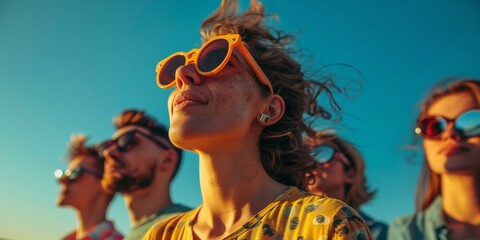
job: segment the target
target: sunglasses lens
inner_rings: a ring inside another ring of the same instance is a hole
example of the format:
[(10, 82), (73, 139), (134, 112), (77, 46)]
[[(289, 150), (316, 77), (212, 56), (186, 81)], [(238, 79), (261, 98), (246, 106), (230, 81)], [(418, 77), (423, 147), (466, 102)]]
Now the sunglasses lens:
[(446, 128), (446, 122), (443, 118), (439, 117), (428, 117), (421, 120), (418, 127), (421, 129), (421, 132), (425, 137), (430, 138), (434, 138), (440, 135)]
[(181, 66), (185, 65), (185, 61), (186, 61), (185, 57), (181, 55), (176, 55), (178, 56), (173, 57), (165, 63), (158, 77), (159, 77), (159, 81), (161, 85), (167, 85), (175, 81), (175, 73), (177, 69)]
[(320, 146), (316, 146), (313, 153), (314, 154), (314, 158), (320, 163), (325, 163), (331, 160), (335, 154), (335, 150), (332, 146), (328, 145), (318, 145)]
[(103, 154), (105, 150), (109, 148), (113, 143), (112, 141), (107, 141), (97, 146), (97, 152), (99, 156), (103, 158)]
[(117, 141), (117, 146), (118, 150), (122, 151), (126, 151), (132, 148), (135, 144), (135, 131), (131, 131), (133, 132), (128, 132), (119, 137), (116, 141)]
[(479, 135), (480, 135), (480, 111), (476, 110), (474, 111), (469, 111), (460, 116), (456, 121), (456, 128), (460, 131), (461, 131), (463, 136), (468, 137)]
[(64, 176), (67, 177), (68, 180), (74, 180), (78, 177), (79, 173), (80, 173), (78, 169), (70, 170), (71, 169), (66, 169), (64, 172)]
[(229, 44), (227, 40), (223, 39), (218, 40), (214, 41), (204, 48), (200, 54), (198, 58), (197, 66), (200, 71), (205, 72), (211, 72), (222, 64), (226, 59), (228, 52), (229, 48)]
[(56, 171), (55, 169), (54, 175), (57, 180), (61, 179), (64, 175), (63, 171), (61, 169), (57, 169)]

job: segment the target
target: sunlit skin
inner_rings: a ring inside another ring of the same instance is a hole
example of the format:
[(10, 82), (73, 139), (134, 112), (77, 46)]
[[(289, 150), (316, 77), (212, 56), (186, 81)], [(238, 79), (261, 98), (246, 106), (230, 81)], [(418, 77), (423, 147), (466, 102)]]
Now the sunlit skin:
[[(72, 181), (68, 180), (64, 177), (58, 180), (61, 187), (57, 201), (57, 205), (62, 206), (70, 206), (74, 208), (77, 219), (77, 236), (82, 236), (92, 227), (105, 220), (106, 212), (110, 199), (110, 195), (102, 189), (99, 177), (86, 173), (82, 173), (78, 178)], [(91, 170), (100, 172), (94, 161), (98, 161), (97, 159), (86, 155), (74, 157), (67, 168), (70, 169), (74, 169), (79, 166), (82, 166)]]
[(202, 192), (203, 204), (197, 217), (193, 224), (193, 231), (197, 239), (221, 239), (240, 227), (281, 193), (287, 187), (270, 178), (260, 162), (260, 156), (258, 148), (258, 139), (264, 126), (257, 121), (261, 114), (266, 112), (270, 117), (268, 124), (274, 124), (280, 119), (284, 111), (284, 102), (278, 95), (262, 96), (261, 88), (257, 80), (253, 78), (240, 58), (232, 57), (226, 67), (216, 75), (207, 77), (197, 74), (193, 65), (187, 65), (177, 69), (177, 88), (171, 93), (168, 103), (170, 119), (170, 127), (169, 134), (173, 143), (181, 148), (191, 150), (199, 154), (200, 182)]
[[(121, 152), (113, 146), (107, 149), (103, 152), (105, 159), (105, 171), (102, 183), (103, 187), (107, 189), (119, 189), (123, 197), (129, 213), (131, 224), (134, 225), (153, 214), (169, 206), (172, 202), (170, 196), (170, 182), (178, 157), (176, 153), (173, 149), (164, 150), (147, 138), (139, 134), (135, 134), (135, 139), (137, 143), (134, 147), (125, 152)], [(111, 138), (114, 139), (129, 131), (136, 130), (151, 134), (147, 129), (137, 126), (127, 126), (117, 130)], [(170, 145), (163, 138), (157, 137), (158, 140), (164, 142), (166, 146)]]
[[(457, 131), (453, 128), (453, 124), (449, 124), (446, 131), (445, 130), (438, 140), (424, 139), (424, 146), (426, 157), (429, 165), (433, 172), (441, 175), (442, 208), (446, 215), (447, 224), (451, 232), (448, 237), (451, 239), (464, 239), (468, 236), (475, 236), (480, 237), (480, 136), (465, 138), (459, 135)], [(480, 108), (472, 96), (467, 92), (459, 92), (442, 97), (434, 102), (428, 110), (427, 114), (444, 116), (448, 118), (454, 119), (467, 110)]]
[[(449, 124), (446, 131), (442, 134), (439, 141), (435, 140), (425, 139), (424, 144), (426, 156), (429, 164), (433, 171), (440, 174), (444, 173), (463, 174), (478, 174), (480, 170), (480, 136), (467, 138), (462, 138), (455, 130), (452, 124)], [(455, 93), (457, 94), (448, 95), (436, 101), (430, 108), (427, 113), (430, 115), (440, 115), (451, 119), (455, 119), (465, 111), (473, 109), (478, 109), (479, 107), (470, 94), (466, 93)]]
[[(262, 128), (258, 125), (257, 120), (260, 112), (267, 107), (262, 96), (256, 80), (237, 68), (246, 69), (234, 56), (221, 72), (208, 78), (196, 73), (193, 64), (177, 69), (177, 78), (182, 80), (177, 82), (177, 86), (170, 96), (168, 103), (171, 127), (169, 131), (170, 138), (174, 144), (179, 144), (185, 149), (191, 150), (219, 139), (238, 138), (231, 141), (224, 141), (223, 144), (243, 139), (253, 128), (258, 134)], [(188, 138), (183, 134), (189, 134)]]

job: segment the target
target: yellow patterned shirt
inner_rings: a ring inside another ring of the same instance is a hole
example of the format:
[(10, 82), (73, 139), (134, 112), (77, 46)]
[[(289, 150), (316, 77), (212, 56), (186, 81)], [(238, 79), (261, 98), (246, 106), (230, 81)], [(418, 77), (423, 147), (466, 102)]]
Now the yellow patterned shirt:
[[(336, 199), (314, 195), (294, 187), (288, 189), (241, 227), (224, 239), (249, 240), (271, 239), (300, 240), (345, 239), (359, 240), (372, 239), (366, 223), (359, 217), (358, 213), (346, 204)], [(177, 216), (153, 226), (144, 237), (143, 240), (158, 239), (183, 239), (187, 240), (194, 239), (194, 234), (192, 228), (192, 222), (196, 217), (201, 207)]]

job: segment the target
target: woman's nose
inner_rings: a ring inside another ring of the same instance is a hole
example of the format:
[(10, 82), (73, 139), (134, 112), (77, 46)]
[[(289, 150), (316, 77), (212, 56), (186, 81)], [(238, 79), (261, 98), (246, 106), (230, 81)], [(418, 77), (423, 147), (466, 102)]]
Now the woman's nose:
[(452, 139), (458, 141), (462, 139), (463, 137), (460, 131), (461, 130), (456, 129), (455, 125), (453, 123), (449, 123), (451, 124), (448, 124), (446, 129), (445, 130), (442, 135), (442, 139)]
[(202, 81), (201, 77), (197, 72), (195, 68), (193, 63), (183, 66), (179, 67), (176, 71), (176, 80), (177, 88), (180, 89), (184, 88), (185, 86), (192, 85), (197, 85), (201, 83)]

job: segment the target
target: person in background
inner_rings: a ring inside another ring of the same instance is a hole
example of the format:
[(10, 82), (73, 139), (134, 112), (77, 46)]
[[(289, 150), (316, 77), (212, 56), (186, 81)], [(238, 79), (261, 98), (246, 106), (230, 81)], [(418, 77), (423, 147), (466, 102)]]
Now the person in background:
[(375, 192), (368, 189), (367, 182), (365, 175), (365, 164), (362, 156), (358, 150), (350, 143), (340, 137), (331, 130), (317, 131), (315, 138), (306, 138), (305, 143), (317, 161), (317, 168), (307, 174), (307, 190), (312, 193), (319, 195), (325, 195), (329, 197), (340, 199), (358, 211), (360, 215), (366, 222), (375, 240), (385, 240), (387, 236), (387, 232), (388, 226), (384, 223), (374, 220), (363, 212), (359, 210), (362, 205), (373, 199)]
[(180, 166), (182, 154), (182, 150), (173, 146), (169, 140), (167, 130), (154, 119), (143, 111), (133, 109), (129, 109), (124, 111), (113, 120), (117, 130), (113, 135), (112, 139), (104, 142), (97, 149), (99, 154), (105, 158), (105, 173), (102, 180), (102, 186), (111, 193), (118, 192), (123, 196), (132, 227), (124, 238), (129, 240), (140, 239), (154, 223), (191, 209), (180, 204), (173, 203), (170, 194), (170, 185)]
[(87, 139), (85, 135), (80, 134), (78, 135), (72, 135), (69, 150), (69, 164), (67, 170), (55, 170), (55, 176), (59, 183), (61, 188), (57, 201), (57, 205), (62, 207), (69, 206), (75, 210), (77, 222), (77, 228), (61, 239), (68, 240), (118, 240), (122, 239), (122, 235), (115, 228), (113, 222), (106, 219), (106, 215), (107, 209), (114, 195), (103, 190), (101, 185), (101, 181), (104, 169), (103, 163), (103, 159), (98, 156), (95, 146), (86, 146), (85, 144)]
[(411, 215), (399, 218), (390, 225), (389, 232), (389, 239), (400, 239), (404, 240), (415, 239), (480, 239), (480, 79), (466, 79), (453, 82), (448, 81), (440, 82), (422, 103), (415, 131), (423, 140), (424, 163), (419, 180), (416, 196), (416, 212)]
[(303, 115), (329, 117), (328, 112), (316, 103), (317, 94), (330, 92), (325, 79), (316, 81), (306, 78), (301, 70), (301, 65), (290, 56), (291, 51), (288, 47), (293, 37), (264, 25), (264, 8), (258, 1), (252, 0), (246, 12), (238, 13), (238, 2), (224, 0), (218, 10), (202, 23), (203, 46), (187, 53), (179, 52), (161, 61), (157, 66), (157, 84), (164, 88), (175, 87), (169, 96), (168, 107), (170, 122), (169, 135), (173, 143), (180, 148), (192, 151), (199, 155), (200, 181), (203, 204), (196, 209), (169, 219), (151, 228), (143, 239), (371, 239), (368, 227), (355, 210), (338, 200), (319, 196), (300, 190), (305, 188), (303, 171), (314, 167), (314, 161), (303, 146), (302, 132), (310, 129)]

